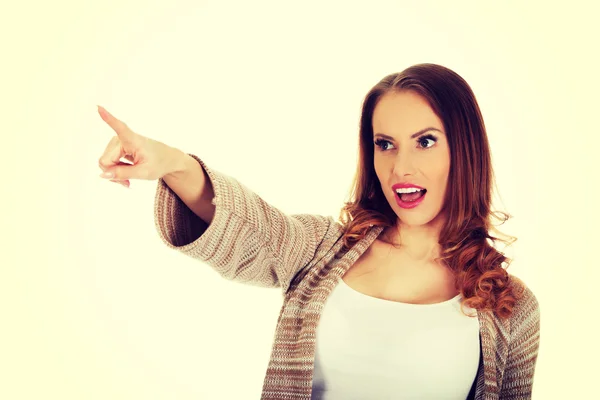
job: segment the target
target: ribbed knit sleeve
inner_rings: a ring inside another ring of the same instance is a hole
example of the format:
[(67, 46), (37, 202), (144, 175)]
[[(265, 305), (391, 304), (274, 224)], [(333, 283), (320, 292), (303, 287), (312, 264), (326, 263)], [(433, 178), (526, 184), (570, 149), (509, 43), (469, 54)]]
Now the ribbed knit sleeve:
[(156, 227), (161, 238), (167, 246), (211, 266), (224, 278), (257, 286), (282, 288), (285, 292), (295, 274), (312, 260), (323, 242), (330, 243), (340, 233), (332, 217), (308, 214), (287, 215), (265, 201), (258, 195), (234, 178), (210, 168), (197, 156), (190, 154), (206, 171), (215, 193), (212, 203), (215, 207), (215, 215), (209, 226), (192, 212), (166, 184), (163, 179), (159, 179), (155, 197), (154, 211)]
[(520, 400), (531, 399), (534, 376), (540, 341), (540, 310), (537, 298), (529, 288), (517, 278), (513, 277), (523, 289), (523, 298), (518, 301), (515, 307), (518, 311), (511, 320), (511, 329), (509, 341), (509, 346), (501, 391), (499, 400)]

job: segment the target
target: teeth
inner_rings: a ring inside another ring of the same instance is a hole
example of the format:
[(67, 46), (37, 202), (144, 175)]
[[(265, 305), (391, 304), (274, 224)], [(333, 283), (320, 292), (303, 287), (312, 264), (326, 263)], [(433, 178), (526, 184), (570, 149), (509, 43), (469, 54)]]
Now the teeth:
[(395, 190), (397, 191), (395, 192), (400, 193), (412, 193), (420, 191), (425, 189), (409, 188), (399, 188)]

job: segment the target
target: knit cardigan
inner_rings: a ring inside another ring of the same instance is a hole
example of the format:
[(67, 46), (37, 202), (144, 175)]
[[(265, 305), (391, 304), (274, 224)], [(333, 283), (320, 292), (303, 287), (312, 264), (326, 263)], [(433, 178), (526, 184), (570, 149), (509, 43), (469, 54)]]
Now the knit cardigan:
[[(371, 227), (366, 236), (340, 257), (335, 257), (342, 247), (342, 226), (331, 217), (309, 214), (284, 214), (234, 178), (210, 168), (197, 156), (190, 154), (204, 168), (214, 190), (215, 216), (209, 225), (203, 221), (184, 204), (163, 180), (159, 179), (155, 196), (154, 213), (156, 227), (161, 238), (166, 245), (208, 265), (226, 279), (252, 285), (281, 289), (283, 303), (276, 326), (275, 337), (263, 385), (261, 399), (310, 400), (315, 356), (316, 329), (326, 300), (345, 272), (366, 250), (382, 231), (383, 227)], [(515, 304), (512, 316), (506, 320), (500, 319), (491, 311), (477, 311), (482, 355), (474, 384), (476, 400), (503, 400), (530, 399), (539, 345), (540, 313), (537, 298), (524, 283), (510, 274), (510, 284), (524, 296)]]

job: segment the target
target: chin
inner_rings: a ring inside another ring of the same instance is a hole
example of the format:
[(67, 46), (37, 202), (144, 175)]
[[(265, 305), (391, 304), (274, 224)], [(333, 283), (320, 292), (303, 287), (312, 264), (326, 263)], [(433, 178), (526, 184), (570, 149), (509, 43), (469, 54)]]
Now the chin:
[(409, 226), (420, 226), (433, 224), (443, 217), (441, 211), (433, 212), (425, 210), (416, 210), (418, 209), (410, 210), (401, 209), (397, 210), (395, 209), (398, 220), (402, 225)]
[(436, 199), (427, 199), (416, 207), (412, 209), (405, 209), (400, 207), (396, 202), (395, 196), (388, 200), (390, 206), (396, 215), (399, 223), (406, 226), (418, 226), (427, 225), (437, 220), (441, 213), (441, 206), (436, 210), (431, 210), (431, 204), (427, 204), (427, 200), (431, 201)]
[(433, 222), (434, 218), (421, 215), (417, 216), (417, 215), (413, 216), (408, 216), (410, 217), (402, 216), (404, 217), (398, 216), (398, 218), (399, 222), (403, 225), (408, 226), (419, 226), (426, 225), (432, 222)]

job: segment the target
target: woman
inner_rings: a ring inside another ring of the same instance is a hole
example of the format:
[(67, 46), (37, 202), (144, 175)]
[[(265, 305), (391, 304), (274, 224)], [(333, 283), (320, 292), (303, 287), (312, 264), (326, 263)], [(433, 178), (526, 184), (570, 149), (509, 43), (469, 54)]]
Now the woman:
[(155, 202), (155, 219), (159, 233), (166, 245), (210, 265), (226, 279), (262, 286), (281, 288), (284, 298), (261, 399), (468, 399), (530, 399), (539, 345), (540, 314), (537, 299), (521, 280), (505, 272), (510, 260), (491, 245), (499, 238), (491, 236), (492, 163), (482, 115), (469, 85), (453, 71), (435, 64), (419, 64), (380, 80), (365, 97), (360, 124), (359, 161), (351, 199), (342, 210), (339, 223), (331, 217), (307, 214), (285, 215), (235, 179), (208, 167), (200, 158), (139, 135), (100, 107), (100, 115), (117, 133), (100, 159), (104, 177), (129, 187), (129, 179), (159, 179)]

